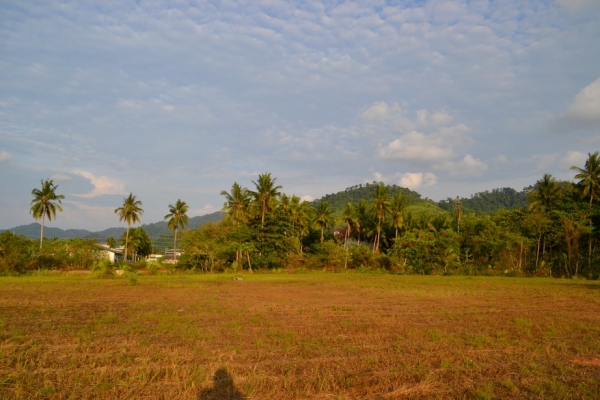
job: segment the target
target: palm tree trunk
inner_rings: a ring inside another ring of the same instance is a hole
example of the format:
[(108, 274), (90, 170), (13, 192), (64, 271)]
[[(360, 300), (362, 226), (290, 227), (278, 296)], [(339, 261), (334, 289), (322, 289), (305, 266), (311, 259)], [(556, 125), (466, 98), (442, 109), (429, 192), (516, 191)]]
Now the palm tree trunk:
[(540, 249), (541, 239), (542, 235), (540, 231), (537, 243), (536, 263), (536, 267), (535, 269), (537, 273), (537, 271), (539, 260)]
[(249, 253), (249, 251), (245, 252), (247, 253), (247, 259), (249, 267), (249, 269), (250, 273), (254, 273), (253, 272), (251, 265)]
[(322, 228), (321, 231), (321, 247), (323, 246), (324, 236), (324, 228)]
[(127, 257), (128, 239), (128, 234), (130, 226), (129, 222), (128, 225), (126, 232), (126, 239), (124, 257), (125, 262), (127, 262)]
[(591, 231), (589, 236), (588, 261), (588, 274), (591, 270), (591, 264), (592, 244), (592, 240), (593, 228), (592, 221), (591, 217), (592, 211), (593, 193), (591, 193), (590, 200), (590, 217), (589, 219), (590, 227), (592, 227), (592, 231)]
[(349, 225), (347, 225), (347, 227), (345, 237), (345, 247), (347, 250), (348, 246), (349, 229)]
[(43, 213), (42, 216), (41, 232), (40, 239), (40, 250), (42, 249), (43, 239), (44, 222), (45, 220), (45, 213)]
[(174, 260), (177, 261), (176, 243), (177, 237), (177, 226), (174, 230), (175, 235), (174, 236)]

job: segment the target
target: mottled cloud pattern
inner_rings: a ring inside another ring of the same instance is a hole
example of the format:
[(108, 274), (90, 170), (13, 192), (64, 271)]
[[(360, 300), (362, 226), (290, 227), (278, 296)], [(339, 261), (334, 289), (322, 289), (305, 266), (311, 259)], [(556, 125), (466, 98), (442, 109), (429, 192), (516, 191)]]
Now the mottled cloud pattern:
[(435, 199), (467, 194), (504, 185), (520, 189), (548, 171), (565, 180), (573, 175), (568, 168), (591, 150), (599, 149), (600, 105), (600, 8), (595, 0), (546, 0), (489, 2), (458, 0), (335, 2), (323, 1), (295, 2), (272, 0), (241, 2), (162, 1), (96, 2), (66, 0), (50, 2), (1, 2), (0, 7), (0, 182), (4, 192), (0, 202), (0, 229), (32, 222), (28, 209), (30, 192), (42, 179), (53, 178), (66, 198), (65, 211), (52, 223), (62, 227), (100, 229), (119, 224), (111, 213), (131, 191), (143, 202), (145, 223), (161, 220), (170, 204), (181, 197), (197, 215), (218, 210), (223, 201), (218, 193), (236, 181), (248, 187), (260, 172), (271, 172), (287, 192), (311, 199), (377, 178), (411, 188)]

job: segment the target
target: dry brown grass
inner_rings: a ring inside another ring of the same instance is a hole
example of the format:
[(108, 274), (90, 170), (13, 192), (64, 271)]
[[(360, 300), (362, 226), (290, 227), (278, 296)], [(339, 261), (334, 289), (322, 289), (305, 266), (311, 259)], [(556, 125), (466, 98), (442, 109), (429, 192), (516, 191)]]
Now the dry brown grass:
[(137, 286), (130, 286), (127, 279), (99, 280), (83, 277), (0, 278), (0, 398), (156, 398), (305, 399), (490, 398), (595, 398), (600, 392), (600, 368), (593, 363), (575, 362), (600, 358), (600, 284), (593, 282), (532, 279), (437, 277), (314, 273), (293, 275), (245, 275), (242, 282), (233, 281), (231, 276), (169, 276), (141, 277)]

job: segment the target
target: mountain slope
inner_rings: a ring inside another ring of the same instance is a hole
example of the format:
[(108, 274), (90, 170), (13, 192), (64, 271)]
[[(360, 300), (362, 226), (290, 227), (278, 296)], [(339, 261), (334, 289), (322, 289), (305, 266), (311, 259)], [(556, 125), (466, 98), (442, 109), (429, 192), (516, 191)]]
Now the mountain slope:
[[(59, 228), (49, 227), (44, 227), (44, 237), (50, 239), (56, 237), (61, 239), (80, 238), (95, 238), (100, 241), (104, 241), (110, 237), (117, 239), (125, 232), (126, 228), (122, 227), (113, 227), (105, 230), (94, 232), (82, 229), (74, 229), (64, 230)], [(152, 239), (156, 239), (162, 236), (171, 233), (171, 239), (174, 235), (167, 227), (167, 221), (159, 221), (159, 222), (141, 225), (143, 229), (147, 232)], [(220, 211), (206, 215), (193, 217), (189, 219), (188, 228), (193, 229), (206, 223), (219, 221), (223, 219), (223, 215)], [(31, 224), (15, 227), (7, 230), (29, 238), (39, 238), (41, 225), (38, 223), (31, 223)]]
[[(375, 189), (378, 184), (376, 181), (372, 183), (360, 184), (348, 188), (340, 192), (326, 195), (312, 202), (313, 206), (321, 201), (325, 201), (329, 202), (331, 208), (338, 215), (341, 211), (349, 202), (355, 205), (362, 199), (371, 202)], [(443, 212), (434, 201), (422, 198), (420, 194), (411, 190), (395, 185), (385, 185), (391, 198), (396, 192), (401, 192), (408, 204), (407, 210), (417, 214), (421, 214), (425, 212)]]
[[(528, 202), (525, 195), (530, 188), (526, 188), (519, 192), (511, 188), (500, 188), (490, 191), (486, 191), (473, 194), (470, 198), (460, 198), (461, 205), (463, 212), (472, 212), (480, 214), (491, 214), (501, 209), (524, 208), (528, 208)], [(455, 199), (448, 198), (437, 203), (439, 207), (447, 211), (452, 212), (455, 206)]]

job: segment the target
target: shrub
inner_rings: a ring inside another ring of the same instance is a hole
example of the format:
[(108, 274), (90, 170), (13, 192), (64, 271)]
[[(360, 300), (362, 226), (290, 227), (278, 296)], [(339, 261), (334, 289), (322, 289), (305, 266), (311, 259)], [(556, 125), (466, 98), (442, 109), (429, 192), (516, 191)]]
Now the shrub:
[(105, 279), (114, 278), (114, 274), (112, 266), (109, 260), (105, 259), (103, 260), (99, 260), (95, 262), (92, 266), (93, 276), (94, 278)]

